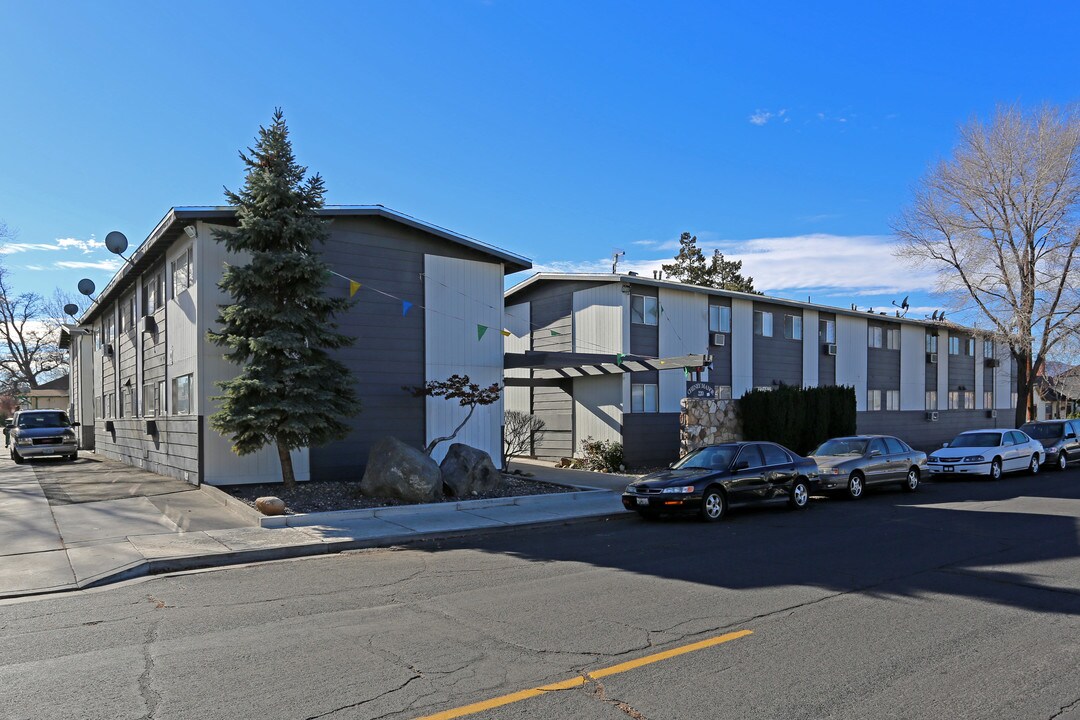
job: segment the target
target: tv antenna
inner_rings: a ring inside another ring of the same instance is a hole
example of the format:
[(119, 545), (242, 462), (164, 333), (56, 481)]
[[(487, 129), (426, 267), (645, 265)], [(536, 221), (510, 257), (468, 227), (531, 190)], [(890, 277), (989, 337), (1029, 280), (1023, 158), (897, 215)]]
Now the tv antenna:
[(614, 249), (612, 260), (612, 274), (617, 274), (617, 266), (620, 258), (626, 255), (624, 250)]

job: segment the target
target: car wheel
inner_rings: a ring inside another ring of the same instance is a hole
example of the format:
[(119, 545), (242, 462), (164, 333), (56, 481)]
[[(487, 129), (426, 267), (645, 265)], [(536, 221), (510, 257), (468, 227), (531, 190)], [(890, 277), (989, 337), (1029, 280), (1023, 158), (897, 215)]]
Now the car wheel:
[(1032, 455), (1029, 464), (1028, 471), (1030, 475), (1034, 475), (1038, 474), (1041, 466), (1039, 456), (1037, 453)]
[(918, 468), (913, 467), (908, 470), (905, 480), (901, 484), (902, 488), (907, 492), (913, 492), (917, 490), (920, 480), (920, 474)]
[(77, 450), (66, 457), (69, 461), (73, 461), (77, 460), (78, 456)]
[(864, 477), (859, 473), (857, 472), (850, 475), (847, 487), (847, 497), (852, 500), (857, 500), (861, 498), (864, 492)]
[(996, 458), (991, 462), (989, 478), (993, 480), (999, 480), (1002, 475), (1002, 461), (998, 458)]
[(709, 522), (714, 522), (720, 520), (726, 512), (726, 499), (722, 491), (717, 488), (713, 487), (707, 489), (703, 495), (699, 513), (702, 520)]
[(1056, 462), (1056, 466), (1058, 470), (1063, 470), (1067, 469), (1068, 463), (1068, 459), (1064, 449), (1058, 453)]
[(804, 509), (808, 506), (809, 498), (809, 487), (806, 480), (801, 477), (795, 480), (789, 495), (789, 506), (794, 509)]
[(17, 464), (22, 464), (26, 461), (13, 449), (11, 452), (11, 459)]

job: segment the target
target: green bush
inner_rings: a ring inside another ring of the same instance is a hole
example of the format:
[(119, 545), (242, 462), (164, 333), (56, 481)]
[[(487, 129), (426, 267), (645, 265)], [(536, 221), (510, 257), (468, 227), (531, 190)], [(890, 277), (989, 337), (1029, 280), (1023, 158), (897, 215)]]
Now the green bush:
[(621, 443), (609, 440), (600, 441), (593, 439), (591, 436), (582, 441), (583, 464), (586, 469), (601, 472), (619, 472), (624, 469), (623, 448)]
[(743, 434), (747, 440), (764, 440), (776, 442), (801, 454), (807, 454), (825, 440), (833, 437), (856, 434), (856, 401), (854, 387), (831, 386), (806, 388), (782, 385), (773, 390), (753, 390), (743, 395), (739, 402)]

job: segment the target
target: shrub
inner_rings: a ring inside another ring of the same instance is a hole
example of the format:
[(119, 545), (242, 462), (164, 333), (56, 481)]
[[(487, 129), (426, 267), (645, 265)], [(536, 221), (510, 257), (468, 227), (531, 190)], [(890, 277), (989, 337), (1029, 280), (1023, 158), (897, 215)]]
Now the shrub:
[(762, 440), (775, 442), (801, 454), (809, 453), (822, 442), (832, 437), (855, 434), (856, 430), (856, 401), (854, 387), (829, 386), (808, 388), (781, 385), (773, 391), (753, 390), (743, 395), (740, 401), (743, 435), (748, 440)]
[(619, 472), (624, 468), (623, 447), (621, 443), (609, 440), (595, 440), (591, 436), (582, 441), (583, 462), (586, 469), (601, 472)]

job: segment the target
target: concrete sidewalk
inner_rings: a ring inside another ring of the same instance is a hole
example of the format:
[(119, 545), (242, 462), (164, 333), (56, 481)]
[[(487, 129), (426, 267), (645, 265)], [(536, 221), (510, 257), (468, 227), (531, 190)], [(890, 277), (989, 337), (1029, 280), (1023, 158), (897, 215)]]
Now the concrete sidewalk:
[[(60, 465), (46, 461), (18, 465), (0, 458), (0, 598), (87, 588), (149, 574), (338, 552), (352, 549), (388, 546), (468, 532), (626, 515), (618, 494), (604, 489), (531, 496), (266, 518), (214, 488), (200, 488), (87, 454), (75, 463)], [(593, 473), (581, 473), (577, 481), (596, 480)]]

